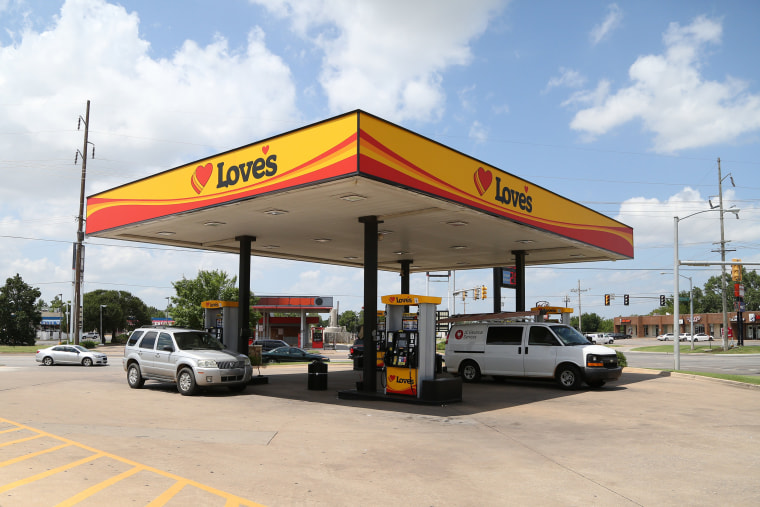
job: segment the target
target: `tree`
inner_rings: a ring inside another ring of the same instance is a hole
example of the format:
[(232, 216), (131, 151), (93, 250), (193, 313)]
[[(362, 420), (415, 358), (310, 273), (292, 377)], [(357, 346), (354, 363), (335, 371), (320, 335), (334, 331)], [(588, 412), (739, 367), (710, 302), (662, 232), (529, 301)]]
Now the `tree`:
[(349, 332), (357, 332), (360, 324), (359, 314), (358, 316), (356, 312), (349, 310), (342, 312), (338, 320), (338, 325), (344, 327)]
[[(183, 277), (182, 280), (172, 283), (177, 295), (171, 298), (171, 315), (177, 326), (199, 329), (203, 329), (204, 325), (203, 309), (200, 304), (204, 301), (216, 300), (229, 301), (238, 301), (238, 290), (236, 286), (236, 276), (230, 277), (223, 271), (215, 270), (211, 271), (199, 270), (197, 278), (191, 280)], [(255, 322), (256, 314), (252, 313), (251, 323)], [(252, 296), (251, 301), (255, 301)]]
[(104, 334), (110, 332), (111, 336), (116, 336), (119, 331), (150, 324), (152, 321), (146, 304), (139, 298), (126, 291), (96, 290), (83, 295), (83, 330), (100, 330), (101, 304), (106, 306), (102, 309), (103, 329)]
[[(588, 313), (582, 315), (582, 331), (585, 333), (597, 332), (599, 331), (604, 332), (601, 328), (603, 320), (600, 316), (595, 313)], [(578, 330), (578, 317), (571, 317), (570, 325)], [(610, 333), (612, 330), (610, 327)]]
[(5, 284), (0, 290), (0, 343), (8, 345), (34, 345), (36, 338), (36, 327), (41, 321), (41, 310), (36, 306), (36, 301), (41, 295), (39, 288), (34, 288), (24, 283), (20, 275), (16, 273), (15, 277), (8, 278)]

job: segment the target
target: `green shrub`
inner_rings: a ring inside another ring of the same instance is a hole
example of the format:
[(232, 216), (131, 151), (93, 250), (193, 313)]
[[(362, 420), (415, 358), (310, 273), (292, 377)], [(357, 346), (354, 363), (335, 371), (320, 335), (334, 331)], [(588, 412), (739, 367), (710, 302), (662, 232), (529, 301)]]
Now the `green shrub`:
[(94, 341), (89, 340), (85, 340), (80, 342), (80, 345), (88, 349), (92, 349), (96, 348), (98, 344)]
[(628, 365), (626, 356), (621, 351), (617, 350), (616, 349), (616, 353), (618, 361), (619, 366), (623, 367), (627, 367)]
[(111, 343), (114, 344), (126, 344), (129, 335), (127, 334), (120, 334), (113, 337), (112, 336)]

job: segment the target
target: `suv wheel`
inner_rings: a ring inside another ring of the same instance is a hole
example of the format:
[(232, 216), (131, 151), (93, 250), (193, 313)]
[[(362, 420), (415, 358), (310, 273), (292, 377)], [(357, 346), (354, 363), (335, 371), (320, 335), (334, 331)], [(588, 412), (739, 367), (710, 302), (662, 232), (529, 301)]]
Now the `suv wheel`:
[(138, 389), (142, 387), (145, 381), (142, 376), (140, 371), (139, 364), (133, 363), (129, 365), (127, 372), (127, 378), (129, 386), (134, 389)]
[(190, 368), (186, 367), (180, 370), (177, 380), (177, 386), (178, 390), (181, 394), (186, 396), (194, 394), (196, 390), (196, 384), (193, 372)]

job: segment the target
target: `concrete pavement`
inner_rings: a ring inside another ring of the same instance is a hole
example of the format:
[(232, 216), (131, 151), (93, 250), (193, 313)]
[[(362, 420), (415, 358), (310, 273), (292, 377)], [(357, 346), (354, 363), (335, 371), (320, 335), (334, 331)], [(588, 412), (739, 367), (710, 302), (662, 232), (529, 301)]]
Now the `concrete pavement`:
[[(620, 381), (598, 390), (562, 391), (550, 382), (508, 381), (464, 385), (463, 402), (445, 406), (421, 406), (387, 402), (338, 400), (337, 390), (353, 388), (362, 373), (352, 371), (350, 362), (330, 362), (327, 391), (308, 391), (306, 365), (267, 366), (268, 385), (249, 386), (241, 396), (219, 391), (183, 398), (172, 386), (148, 382), (143, 390), (129, 390), (120, 361), (120, 348), (109, 349), (109, 367), (96, 368), (36, 366), (32, 355), (29, 366), (0, 373), (0, 417), (87, 444), (100, 450), (266, 505), (498, 505), (513, 504), (536, 505), (757, 505), (760, 487), (754, 476), (760, 461), (760, 391), (681, 375), (660, 375), (647, 370), (626, 369)], [(141, 491), (153, 485), (150, 478), (140, 485), (99, 493), (112, 505), (147, 503)], [(67, 479), (86, 487), (92, 483), (85, 474), (67, 473)], [(0, 494), (0, 505), (19, 505), (10, 490)], [(13, 445), (0, 447), (0, 464), (7, 459)], [(38, 483), (38, 491), (54, 490), (55, 483)], [(50, 467), (42, 458), (33, 464)], [(0, 443), (11, 437), (0, 433)], [(335, 351), (336, 360), (347, 351)]]

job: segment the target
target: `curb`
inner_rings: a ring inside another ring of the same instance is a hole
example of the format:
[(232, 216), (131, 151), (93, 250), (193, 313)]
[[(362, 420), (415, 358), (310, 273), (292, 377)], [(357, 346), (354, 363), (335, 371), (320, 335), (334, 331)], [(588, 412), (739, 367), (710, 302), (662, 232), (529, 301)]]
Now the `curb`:
[(700, 381), (710, 381), (718, 383), (722, 383), (729, 386), (753, 390), (760, 390), (760, 385), (746, 383), (732, 380), (716, 378), (688, 373), (675, 372), (653, 369), (625, 367), (624, 372), (647, 374), (655, 374), (659, 376), (666, 377), (671, 376)]

